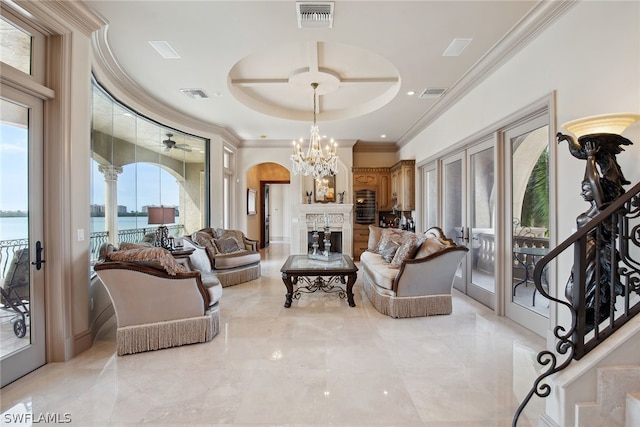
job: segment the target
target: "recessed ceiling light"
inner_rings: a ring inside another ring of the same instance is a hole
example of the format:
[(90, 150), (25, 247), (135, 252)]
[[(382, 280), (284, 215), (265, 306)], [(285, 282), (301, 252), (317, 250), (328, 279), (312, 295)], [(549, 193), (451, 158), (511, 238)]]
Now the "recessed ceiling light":
[(455, 38), (443, 53), (442, 56), (459, 56), (466, 47), (471, 43), (472, 39), (470, 38)]
[(383, 134), (379, 136), (382, 138), (386, 138), (386, 134)]
[(171, 47), (167, 41), (149, 41), (149, 43), (163, 58), (168, 59), (179, 59), (180, 57), (176, 51)]
[(415, 91), (411, 90), (407, 92), (408, 97), (409, 96), (411, 96), (415, 95)]

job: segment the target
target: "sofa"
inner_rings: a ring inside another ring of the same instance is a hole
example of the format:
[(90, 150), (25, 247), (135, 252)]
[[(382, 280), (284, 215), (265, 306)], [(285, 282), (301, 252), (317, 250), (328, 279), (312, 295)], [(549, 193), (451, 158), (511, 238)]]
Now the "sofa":
[(454, 278), (459, 265), (468, 251), (466, 247), (457, 245), (450, 239), (446, 238), (442, 230), (437, 227), (432, 227), (423, 234), (419, 234), (397, 229), (385, 229), (369, 225), (369, 235), (368, 248), (360, 257), (365, 293), (375, 308), (381, 313), (394, 318), (402, 318), (450, 314), (452, 310), (452, 299), (451, 295)]
[(118, 248), (109, 243), (104, 243), (100, 249), (100, 258), (94, 267), (96, 274), (105, 287), (112, 301), (117, 321), (117, 352), (119, 356), (141, 352), (210, 341), (217, 335), (220, 329), (219, 301), (222, 295), (222, 287), (215, 277), (210, 277), (205, 284), (199, 271), (187, 271), (166, 249), (125, 243)]
[(260, 255), (257, 247), (258, 241), (247, 238), (242, 231), (208, 228), (204, 228), (188, 236), (183, 236), (183, 244), (185, 249), (192, 248), (196, 250), (188, 257), (194, 268), (205, 274), (211, 274), (217, 277), (223, 287), (235, 285), (259, 278), (261, 274)]

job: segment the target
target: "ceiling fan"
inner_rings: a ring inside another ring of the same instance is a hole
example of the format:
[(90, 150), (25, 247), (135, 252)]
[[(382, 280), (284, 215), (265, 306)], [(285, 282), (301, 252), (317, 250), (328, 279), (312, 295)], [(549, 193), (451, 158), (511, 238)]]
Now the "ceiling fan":
[(165, 147), (164, 151), (167, 152), (174, 148), (188, 152), (192, 151), (190, 147), (186, 144), (177, 144), (176, 141), (170, 139), (174, 135), (170, 133), (168, 133), (167, 135), (166, 133), (167, 139), (162, 141), (165, 146)]

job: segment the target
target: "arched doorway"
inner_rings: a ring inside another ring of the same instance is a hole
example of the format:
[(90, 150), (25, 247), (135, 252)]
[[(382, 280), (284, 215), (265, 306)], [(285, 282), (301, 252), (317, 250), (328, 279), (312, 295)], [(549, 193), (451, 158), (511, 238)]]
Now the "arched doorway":
[(289, 191), (281, 191), (279, 186), (276, 191), (272, 191), (271, 185), (290, 184), (290, 172), (280, 164), (270, 162), (266, 162), (254, 166), (247, 171), (247, 184), (249, 189), (255, 189), (258, 199), (255, 204), (257, 208), (256, 215), (249, 215), (247, 221), (247, 231), (250, 236), (260, 236), (260, 248), (266, 248), (273, 237), (281, 238), (285, 240), (289, 237), (290, 229), (284, 225), (290, 223), (290, 207), (291, 203)]

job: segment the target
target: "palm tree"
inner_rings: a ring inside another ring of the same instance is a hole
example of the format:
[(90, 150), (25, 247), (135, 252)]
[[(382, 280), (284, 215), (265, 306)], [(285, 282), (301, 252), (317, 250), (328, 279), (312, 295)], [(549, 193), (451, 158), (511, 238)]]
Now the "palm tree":
[(548, 177), (549, 173), (548, 162), (548, 147), (540, 155), (530, 175), (524, 196), (521, 215), (521, 224), (536, 227), (542, 227), (546, 228), (548, 233), (549, 219), (549, 184)]

